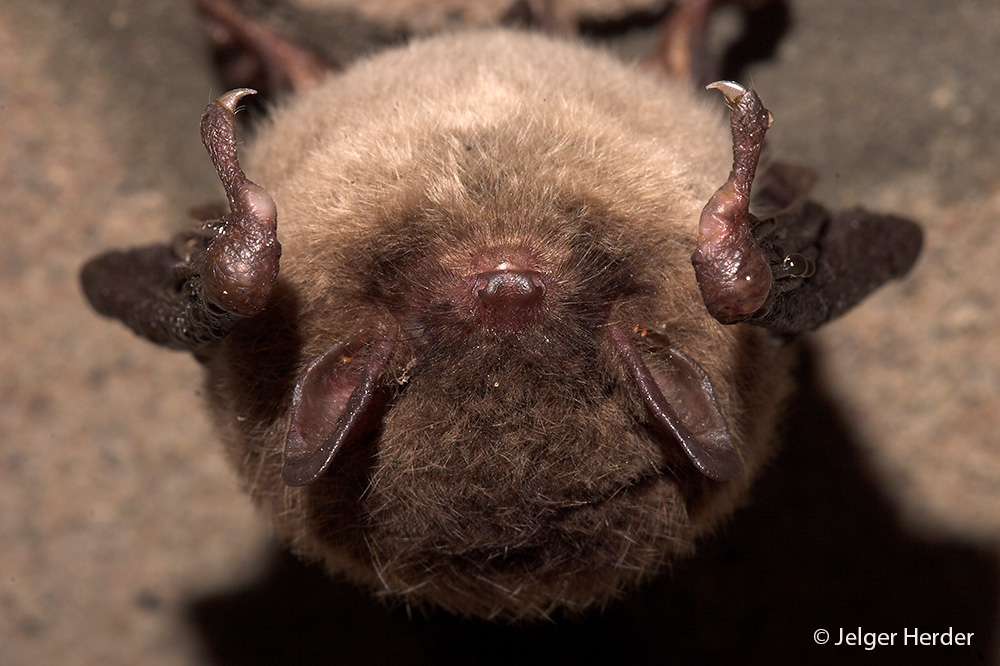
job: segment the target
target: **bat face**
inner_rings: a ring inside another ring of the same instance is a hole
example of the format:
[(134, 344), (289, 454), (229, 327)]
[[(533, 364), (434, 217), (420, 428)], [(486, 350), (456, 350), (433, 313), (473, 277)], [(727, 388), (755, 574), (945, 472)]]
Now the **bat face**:
[[(254, 495), (300, 549), (414, 604), (428, 600), (458, 612), (486, 616), (531, 617), (598, 604), (681, 553), (733, 507), (768, 452), (772, 415), (788, 387), (782, 352), (758, 328), (726, 328), (707, 315), (690, 267), (698, 212), (725, 174), (729, 138), (717, 115), (684, 93), (581, 48), (521, 35), (498, 33), (435, 40), (373, 60), (292, 102), (256, 140), (248, 172), (276, 199), (283, 252), (278, 294), (266, 311), (239, 326), (209, 356), (210, 387), (221, 427)], [(708, 374), (717, 407), (740, 438), (732, 444), (745, 469), (735, 480), (719, 482), (698, 471), (674, 435), (651, 414), (612, 337), (616, 328), (656, 378), (680, 372), (670, 350), (681, 350)], [(288, 488), (290, 463), (285, 436), (289, 428), (302, 433), (296, 452), (320, 449), (380, 342), (394, 339), (369, 402), (319, 477), (307, 462)], [(389, 87), (397, 79), (411, 81), (407, 88)]]
[(201, 133), (228, 195), (230, 212), (198, 233), (183, 234), (171, 244), (100, 256), (83, 269), (83, 286), (94, 307), (160, 344), (192, 350), (206, 367), (209, 404), (228, 452), (253, 498), (297, 551), (397, 601), (486, 618), (531, 619), (600, 605), (693, 549), (694, 542), (731, 514), (772, 452), (774, 424), (790, 388), (787, 338), (841, 313), (882, 282), (906, 272), (919, 250), (920, 230), (907, 221), (861, 211), (832, 214), (815, 204), (799, 205), (810, 180), (794, 170), (774, 169), (765, 199), (781, 214), (760, 222), (748, 210), (749, 190), (769, 116), (754, 93), (731, 83), (717, 84), (731, 105), (732, 139), (717, 112), (687, 91), (578, 45), (515, 32), (491, 31), (434, 38), (380, 55), (305, 91), (277, 110), (250, 146), (245, 175), (237, 159), (232, 114), (245, 90), (234, 90), (208, 106)]

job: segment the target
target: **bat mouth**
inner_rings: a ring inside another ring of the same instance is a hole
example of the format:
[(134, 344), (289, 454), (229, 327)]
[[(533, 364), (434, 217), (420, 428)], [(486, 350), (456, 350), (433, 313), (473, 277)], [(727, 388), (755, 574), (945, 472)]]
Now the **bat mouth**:
[(666, 476), (658, 470), (637, 476), (618, 486), (606, 492), (585, 499), (570, 508), (575, 510), (584, 511), (609, 505), (618, 502), (631, 502), (652, 491)]
[(607, 509), (622, 507), (639, 507), (657, 503), (658, 499), (665, 495), (671, 495), (681, 499), (689, 496), (688, 489), (702, 477), (691, 465), (685, 465), (678, 461), (679, 466), (691, 470), (686, 473), (678, 470), (678, 466), (670, 463), (637, 475), (602, 492), (591, 492), (587, 496), (568, 504), (563, 508), (563, 512), (576, 514), (590, 512), (602, 513)]

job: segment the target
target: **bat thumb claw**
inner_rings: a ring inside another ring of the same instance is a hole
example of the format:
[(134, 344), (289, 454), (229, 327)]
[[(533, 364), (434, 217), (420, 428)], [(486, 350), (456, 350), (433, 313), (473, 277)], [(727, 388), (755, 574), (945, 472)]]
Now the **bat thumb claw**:
[(735, 104), (742, 96), (748, 92), (746, 88), (735, 82), (731, 81), (716, 81), (707, 85), (706, 89), (710, 90), (712, 89), (719, 90), (726, 98), (730, 105)]
[(235, 114), (237, 105), (241, 99), (249, 95), (257, 94), (256, 90), (249, 88), (239, 88), (230, 91), (217, 98), (215, 102), (226, 109), (231, 113)]

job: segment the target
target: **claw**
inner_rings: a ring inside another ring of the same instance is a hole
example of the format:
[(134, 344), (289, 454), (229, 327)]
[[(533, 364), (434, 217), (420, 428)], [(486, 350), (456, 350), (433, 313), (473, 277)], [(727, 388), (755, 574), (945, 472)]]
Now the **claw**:
[[(707, 90), (719, 90), (725, 97), (730, 108), (733, 109), (739, 102), (750, 90), (733, 81), (716, 81), (705, 86)], [(763, 108), (763, 112), (766, 114), (763, 123), (763, 129), (769, 129), (773, 123), (773, 116), (769, 110)]]
[(731, 106), (735, 105), (739, 98), (748, 92), (746, 88), (732, 81), (717, 81), (707, 85), (705, 89), (715, 89), (720, 91), (726, 98)]
[(720, 322), (728, 324), (746, 320), (764, 309), (771, 293), (772, 274), (766, 254), (758, 245), (752, 232), (756, 219), (749, 213), (750, 193), (763, 143), (764, 134), (771, 124), (772, 116), (763, 106), (756, 93), (730, 81), (717, 81), (707, 87), (721, 91), (730, 106), (733, 141), (733, 165), (728, 180), (709, 200), (700, 217), (698, 246), (691, 258), (707, 309)]
[(231, 212), (223, 217), (223, 228), (208, 247), (202, 281), (205, 296), (215, 305), (227, 311), (247, 316), (260, 312), (266, 305), (277, 277), (281, 248), (276, 236), (276, 204), (263, 188), (247, 179), (238, 162), (236, 145), (234, 112), (241, 98), (257, 92), (246, 87), (227, 92), (209, 105), (202, 118), (201, 131), (203, 141), (227, 194)]
[(226, 108), (231, 113), (235, 114), (236, 110), (236, 105), (245, 97), (249, 95), (257, 94), (256, 90), (249, 88), (240, 88), (229, 91), (215, 100), (216, 103)]
[(276, 236), (276, 207), (270, 196), (258, 185), (247, 179), (237, 160), (234, 113), (239, 100), (255, 91), (237, 88), (208, 105), (201, 122), (202, 138), (226, 191), (231, 211), (206, 224), (200, 232), (180, 234), (170, 243), (105, 254), (88, 261), (80, 275), (85, 293), (98, 313), (118, 319), (141, 336), (166, 347), (194, 351), (227, 335), (238, 322), (261, 311), (267, 304), (276, 281), (281, 248)]

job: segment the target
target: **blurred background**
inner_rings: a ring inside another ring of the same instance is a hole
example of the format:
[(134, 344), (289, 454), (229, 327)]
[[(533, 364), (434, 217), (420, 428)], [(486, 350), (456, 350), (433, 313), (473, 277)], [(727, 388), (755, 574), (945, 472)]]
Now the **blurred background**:
[[(723, 659), (928, 664), (1000, 663), (1000, 279), (1000, 104), (1000, 4), (987, 0), (788, 1), (769, 4), (747, 18), (725, 9), (712, 25), (713, 42), (742, 81), (752, 81), (777, 120), (767, 139), (773, 155), (808, 165), (820, 174), (816, 195), (829, 204), (887, 210), (919, 220), (927, 233), (925, 251), (910, 279), (884, 287), (854, 312), (808, 338), (782, 453), (756, 487), (754, 501), (692, 559), (603, 613), (543, 626), (500, 627), (384, 608), (281, 553), (227, 467), (203, 409), (199, 367), (190, 357), (153, 347), (88, 311), (75, 277), (84, 259), (105, 249), (160, 241), (182, 227), (188, 207), (218, 198), (218, 184), (198, 138), (197, 124), (205, 104), (221, 91), (199, 20), (189, 2), (0, 0), (0, 183), (4, 210), (0, 246), (0, 664), (562, 663), (625, 662), (717, 663)], [(496, 20), (508, 1), (390, 0), (350, 3), (343, 0), (260, 1), (250, 6), (293, 34), (325, 43), (331, 56), (344, 63), (404, 35)], [(631, 58), (652, 43), (655, 23), (670, 4), (648, 0), (564, 0), (561, 11), (582, 23), (588, 36)], [(816, 646), (813, 631), (869, 631), (975, 632), (968, 648)]]

